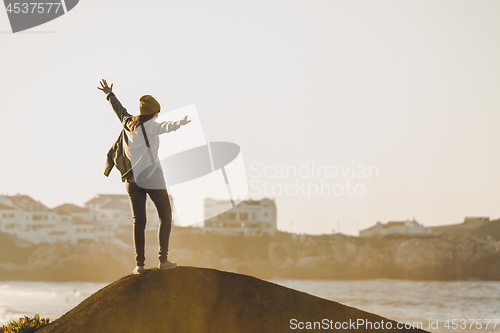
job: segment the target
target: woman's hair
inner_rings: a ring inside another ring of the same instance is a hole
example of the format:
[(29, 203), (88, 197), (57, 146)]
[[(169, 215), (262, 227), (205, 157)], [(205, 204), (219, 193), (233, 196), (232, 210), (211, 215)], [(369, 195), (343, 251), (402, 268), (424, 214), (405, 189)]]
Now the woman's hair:
[(134, 131), (137, 127), (149, 120), (152, 119), (156, 116), (158, 112), (156, 113), (151, 114), (147, 115), (144, 115), (132, 116), (129, 126), (130, 131)]

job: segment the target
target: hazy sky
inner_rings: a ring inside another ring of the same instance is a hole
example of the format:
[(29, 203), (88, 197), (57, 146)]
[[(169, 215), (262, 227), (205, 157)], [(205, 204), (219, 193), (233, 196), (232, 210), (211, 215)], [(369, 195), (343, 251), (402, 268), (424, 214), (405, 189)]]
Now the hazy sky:
[[(1, 154), (0, 193), (26, 193), (52, 207), (69, 201), (81, 205), (97, 193), (126, 193), (116, 168), (107, 179), (103, 174), (106, 154), (122, 129), (103, 93), (96, 88), (103, 77), (114, 84), (114, 92), (131, 114), (138, 114), (139, 96), (151, 93), (166, 111), (195, 103), (208, 141), (230, 141), (240, 145), (247, 170), (251, 199), (264, 197), (264, 180), (273, 187), (278, 208), (278, 229), (297, 232), (328, 233), (340, 223), (340, 232), (352, 234), (379, 221), (415, 219), (427, 226), (462, 222), (464, 216), (500, 217), (500, 130), (500, 42), (500, 1), (359, 1), (279, 0), (251, 1), (108, 1), (84, 0), (64, 16), (24, 32), (12, 34), (6, 12), (0, 10), (0, 42)], [(297, 169), (315, 164), (331, 170), (375, 166), (379, 173), (367, 178), (352, 177), (352, 172), (340, 177), (280, 177), (279, 168)], [(321, 182), (346, 189), (343, 195), (312, 193)], [(347, 181), (365, 190), (362, 195), (347, 195)], [(256, 176), (265, 169), (273, 177)], [(310, 186), (309, 196), (301, 188)], [(277, 193), (286, 188), (291, 195)]]

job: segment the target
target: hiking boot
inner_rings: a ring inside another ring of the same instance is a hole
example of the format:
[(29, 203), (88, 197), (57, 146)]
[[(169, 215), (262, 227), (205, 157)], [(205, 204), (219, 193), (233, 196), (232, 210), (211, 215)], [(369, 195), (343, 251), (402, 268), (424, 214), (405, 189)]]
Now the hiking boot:
[(134, 274), (141, 274), (145, 272), (147, 270), (143, 267), (145, 266), (136, 266), (136, 267), (133, 271)]
[(166, 269), (175, 267), (178, 265), (174, 262), (171, 262), (167, 260), (167, 261), (163, 263), (161, 262), (159, 263), (158, 268), (159, 269)]

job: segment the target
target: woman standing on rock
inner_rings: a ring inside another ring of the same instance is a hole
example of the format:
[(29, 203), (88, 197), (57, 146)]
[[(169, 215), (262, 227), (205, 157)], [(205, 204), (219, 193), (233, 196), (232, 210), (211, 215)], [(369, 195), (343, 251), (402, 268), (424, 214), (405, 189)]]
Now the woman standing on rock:
[(140, 116), (131, 116), (122, 105), (112, 91), (113, 85), (109, 86), (103, 78), (98, 89), (104, 92), (114, 111), (122, 123), (123, 127), (119, 137), (107, 154), (107, 160), (104, 174), (108, 176), (114, 166), (120, 171), (123, 183), (125, 182), (131, 205), (133, 217), (133, 231), (136, 261), (137, 265), (133, 271), (134, 275), (144, 273), (145, 253), (146, 199), (148, 194), (156, 207), (160, 223), (158, 232), (159, 252), (159, 269), (176, 267), (176, 263), (167, 260), (169, 242), (172, 220), (172, 212), (164, 177), (158, 156), (159, 142), (159, 135), (177, 130), (183, 125), (187, 124), (192, 120), (187, 120), (187, 116), (178, 121), (167, 121), (159, 123), (155, 121), (160, 111), (160, 104), (150, 95), (145, 95), (140, 98)]

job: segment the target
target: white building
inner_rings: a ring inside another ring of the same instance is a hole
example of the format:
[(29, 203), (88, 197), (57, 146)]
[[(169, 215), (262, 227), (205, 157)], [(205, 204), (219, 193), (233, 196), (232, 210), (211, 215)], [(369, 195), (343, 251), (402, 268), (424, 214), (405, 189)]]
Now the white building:
[[(122, 226), (133, 226), (133, 217), (129, 198), (127, 194), (97, 194), (83, 205), (91, 211), (91, 215), (97, 220), (107, 224), (111, 225), (115, 228)], [(159, 222), (158, 216), (155, 205), (147, 194), (146, 206), (147, 220), (146, 229), (157, 229)], [(173, 212), (173, 198), (169, 195), (172, 211)], [(173, 220), (175, 216), (172, 212)]]
[(92, 212), (94, 219), (106, 224), (110, 225), (116, 228), (121, 225), (132, 226), (132, 214), (129, 199), (127, 194), (97, 194), (83, 205)]
[(56, 212), (51, 210), (40, 202), (35, 200), (27, 195), (19, 195), (9, 196), (4, 195), (0, 196), (0, 204), (2, 204), (2, 212), (0, 216), (1, 222), (1, 231), (9, 233), (13, 233), (33, 231), (43, 228), (48, 228), (52, 227), (59, 222)]
[(228, 211), (224, 211), (228, 205), (228, 201), (218, 200), (210, 198), (206, 198), (204, 202), (205, 216), (215, 216), (205, 220), (202, 232), (205, 233), (211, 232), (227, 234), (259, 235), (266, 234), (273, 235), (277, 229), (277, 211), (275, 201), (267, 198), (260, 200), (244, 200)]
[(57, 214), (63, 216), (63, 215), (68, 216), (77, 217), (84, 221), (99, 221), (97, 214), (93, 211), (85, 207), (82, 207), (72, 203), (66, 203), (55, 207), (52, 210), (56, 211)]
[(123, 243), (117, 239), (116, 240), (114, 229), (112, 225), (103, 223), (94, 219), (99, 215), (93, 211), (85, 207), (81, 207), (71, 203), (65, 203), (52, 209), (60, 216), (59, 220), (64, 223), (58, 224), (47, 233), (47, 237), (44, 238), (46, 242), (52, 243), (56, 241), (68, 241), (74, 244), (79, 242), (91, 240), (91, 241), (111, 243)]
[(119, 244), (126, 247), (127, 245), (115, 237), (115, 233), (109, 225), (105, 225), (92, 219), (92, 215), (89, 209), (72, 204), (64, 204), (52, 209), (49, 208), (27, 195), (18, 195), (14, 196), (0, 196), (0, 232), (9, 233), (15, 235), (19, 238), (30, 242), (34, 244), (47, 243), (53, 243), (59, 241), (66, 241), (76, 244), (80, 242), (88, 240)]
[(67, 241), (76, 244), (85, 241), (93, 241), (98, 242), (113, 243), (121, 245), (124, 245), (122, 241), (116, 239), (115, 234), (111, 227), (96, 221), (84, 221), (77, 217), (75, 217), (71, 223), (61, 223), (47, 231), (45, 235), (41, 238), (47, 243), (53, 243), (59, 241)]
[(5, 204), (0, 202), (0, 232), (9, 233), (13, 233), (17, 230), (20, 231), (26, 228), (22, 225), (17, 223), (19, 221), (24, 221), (24, 212), (21, 210)]
[(360, 231), (359, 234), (362, 238), (363, 237), (378, 235), (384, 235), (397, 233), (402, 234), (416, 234), (431, 233), (431, 230), (418, 223), (414, 218), (413, 220), (401, 221), (391, 221), (385, 224), (378, 221), (375, 225), (366, 229)]

